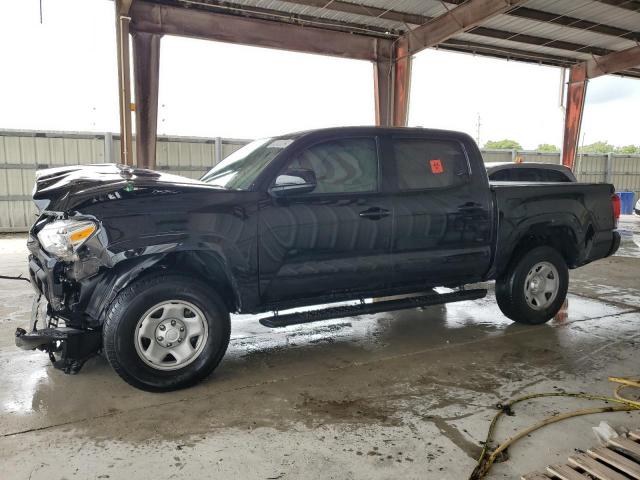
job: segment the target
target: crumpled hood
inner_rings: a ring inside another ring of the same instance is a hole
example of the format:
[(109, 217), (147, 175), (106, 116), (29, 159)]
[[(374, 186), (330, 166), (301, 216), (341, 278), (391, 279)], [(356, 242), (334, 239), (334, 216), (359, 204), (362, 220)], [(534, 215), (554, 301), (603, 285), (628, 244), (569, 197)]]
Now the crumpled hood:
[(63, 212), (92, 197), (120, 190), (129, 191), (142, 187), (160, 187), (164, 189), (171, 188), (179, 190), (208, 189), (220, 189), (205, 183), (185, 177), (160, 172), (152, 170), (135, 168), (117, 164), (94, 164), (88, 165), (69, 166), (37, 170), (34, 189), (32, 194), (34, 202), (40, 211), (45, 210)]

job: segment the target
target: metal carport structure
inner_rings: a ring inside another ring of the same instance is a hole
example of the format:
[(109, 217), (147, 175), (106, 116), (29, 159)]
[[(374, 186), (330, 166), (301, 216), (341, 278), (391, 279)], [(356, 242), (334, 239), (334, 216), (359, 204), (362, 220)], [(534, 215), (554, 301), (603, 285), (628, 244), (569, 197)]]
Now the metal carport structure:
[(119, 99), (122, 163), (132, 164), (131, 76), (129, 34), (132, 39), (135, 94), (136, 156), (140, 166), (151, 168), (155, 165), (160, 49), (162, 35), (172, 35), (372, 61), (373, 65), (376, 124), (386, 126), (406, 126), (408, 113), (412, 55), (433, 46), (440, 49), (561, 67), (570, 69), (562, 151), (564, 164), (572, 167), (576, 152), (588, 80), (606, 74), (616, 74), (640, 78), (640, 0), (265, 0), (115, 0), (119, 83)]

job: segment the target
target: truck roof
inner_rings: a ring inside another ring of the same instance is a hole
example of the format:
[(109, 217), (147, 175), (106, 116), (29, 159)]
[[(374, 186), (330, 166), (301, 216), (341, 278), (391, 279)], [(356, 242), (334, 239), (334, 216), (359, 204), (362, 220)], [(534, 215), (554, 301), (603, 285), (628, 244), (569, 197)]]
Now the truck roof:
[(354, 135), (359, 135), (368, 134), (372, 135), (387, 134), (411, 134), (453, 138), (463, 140), (476, 142), (468, 134), (458, 131), (417, 127), (391, 127), (369, 126), (364, 125), (362, 126), (346, 126), (304, 130), (283, 135), (279, 135), (273, 138), (299, 138), (305, 136), (315, 136)]

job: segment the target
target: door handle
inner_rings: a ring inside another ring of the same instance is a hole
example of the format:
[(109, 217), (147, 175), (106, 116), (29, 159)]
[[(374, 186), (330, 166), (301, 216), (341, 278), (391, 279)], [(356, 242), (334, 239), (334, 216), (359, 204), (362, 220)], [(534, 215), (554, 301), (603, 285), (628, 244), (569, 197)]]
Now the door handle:
[(460, 206), (456, 209), (461, 212), (470, 211), (475, 211), (482, 207), (483, 206), (479, 203), (473, 202), (468, 202)]
[(390, 211), (379, 207), (372, 207), (359, 213), (359, 217), (366, 218), (373, 220), (378, 220), (387, 216), (390, 214)]

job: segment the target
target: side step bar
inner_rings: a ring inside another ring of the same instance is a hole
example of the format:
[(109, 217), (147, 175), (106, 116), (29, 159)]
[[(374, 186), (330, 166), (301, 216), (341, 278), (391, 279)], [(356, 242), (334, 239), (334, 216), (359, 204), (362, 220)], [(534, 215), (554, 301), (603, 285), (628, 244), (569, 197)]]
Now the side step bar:
[(473, 289), (441, 294), (435, 294), (370, 303), (364, 303), (353, 305), (339, 306), (322, 309), (291, 313), (282, 315), (276, 315), (260, 319), (261, 325), (271, 328), (275, 328), (330, 319), (407, 309), (483, 298), (487, 295), (487, 289)]

